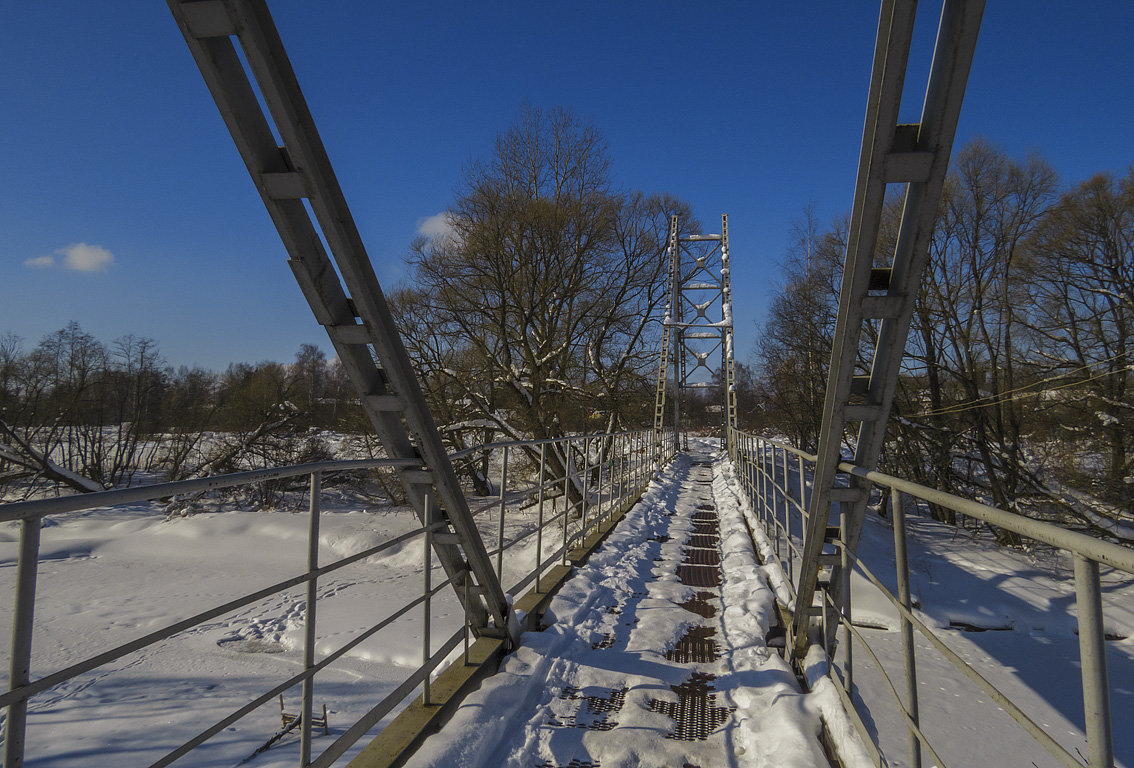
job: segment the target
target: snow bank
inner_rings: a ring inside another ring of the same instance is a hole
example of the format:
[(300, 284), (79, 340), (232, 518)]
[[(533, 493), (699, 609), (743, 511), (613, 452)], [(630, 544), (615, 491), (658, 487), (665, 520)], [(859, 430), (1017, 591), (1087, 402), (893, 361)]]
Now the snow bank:
[(835, 688), (836, 683), (829, 677), (828, 657), (821, 646), (815, 645), (810, 648), (804, 661), (804, 671), (810, 689), (809, 702), (822, 718), (828, 735), (840, 761), (845, 768), (872, 768), (875, 764), (866, 750)]

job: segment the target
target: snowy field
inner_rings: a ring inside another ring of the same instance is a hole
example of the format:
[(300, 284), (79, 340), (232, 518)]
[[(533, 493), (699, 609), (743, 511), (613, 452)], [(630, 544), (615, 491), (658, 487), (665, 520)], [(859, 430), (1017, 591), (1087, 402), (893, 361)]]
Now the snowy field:
[[(38, 678), (192, 615), (305, 571), (309, 515), (292, 511), (230, 511), (167, 519), (159, 504), (140, 504), (53, 517), (42, 538), (33, 644), (32, 678)], [(304, 587), (300, 586), (208, 623), (74, 679), (31, 699), (27, 743), (28, 764), (56, 768), (98, 765), (146, 766), (261, 693), (302, 670)], [(422, 593), (424, 564), (423, 542), (420, 536), (319, 579), (317, 654), (335, 649)], [(422, 610), (415, 609), (350, 652), (316, 678), (315, 707), (328, 706), (331, 734), (315, 740), (316, 754), (401, 682), (422, 662)], [(324, 490), (319, 559), (324, 563), (354, 554), (419, 526), (409, 509), (366, 509), (355, 496)], [(215, 737), (178, 764), (215, 767), (238, 765), (280, 729), (280, 707), (275, 699)], [(16, 569), (18, 523), (0, 527), (0, 632), (7, 657)], [(463, 624), (463, 612), (447, 588), (431, 601), (433, 650)], [(298, 761), (298, 737), (289, 735), (246, 764), (254, 766), (294, 766)], [(534, 536), (504, 558), (504, 584), (518, 581), (534, 565)], [(506, 517), (506, 541), (535, 526), (536, 514), (511, 510)], [(487, 540), (495, 542), (498, 520), (493, 509), (478, 518)], [(284, 695), (288, 711), (298, 711), (299, 686)], [(442, 582), (445, 573), (434, 562), (433, 585)], [(545, 553), (562, 543), (554, 537), (544, 541)], [(347, 755), (354, 755), (368, 740), (363, 738)]]
[[(980, 539), (929, 518), (911, 515), (908, 520), (912, 596), (919, 616), (950, 647), (1001, 690), (1069, 752), (1086, 757), (1073, 574), (1070, 559), (1042, 551), (1032, 555), (996, 547), (987, 535)], [(922, 720), (928, 737), (948, 766), (997, 765), (1045, 768), (1060, 765), (979, 688), (951, 666), (920, 634), (915, 633)], [(1115, 749), (1118, 765), (1134, 766), (1134, 632), (1134, 582), (1124, 574), (1103, 567), (1102, 578), (1107, 654)], [(891, 676), (904, 692), (897, 611), (865, 580), (857, 575), (852, 586), (854, 619), (876, 649)], [(905, 727), (891, 696), (865, 652), (855, 655), (855, 681), (871, 712), (868, 726), (879, 735), (885, 756), (893, 766), (906, 766)], [(873, 572), (896, 594), (892, 529), (884, 522), (873, 518), (864, 530), (859, 552)]]

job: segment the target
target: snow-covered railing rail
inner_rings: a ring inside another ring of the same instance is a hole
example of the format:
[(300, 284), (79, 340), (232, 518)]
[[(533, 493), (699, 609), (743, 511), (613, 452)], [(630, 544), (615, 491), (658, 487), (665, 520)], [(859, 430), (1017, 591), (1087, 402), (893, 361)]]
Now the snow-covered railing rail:
[[(1081, 768), (1083, 761), (1067, 750), (1005, 694), (943, 642), (914, 612), (911, 596), (904, 503), (907, 498), (929, 503), (1069, 553), (1073, 559), (1082, 689), (1089, 768), (1108, 768), (1115, 765), (1099, 565), (1103, 565), (1134, 576), (1134, 550), (1045, 522), (1026, 517), (843, 461), (838, 468), (844, 478), (855, 476), (888, 494), (893, 524), (897, 595), (892, 590), (838, 539), (824, 549), (821, 567), (840, 562), (845, 602), (840, 613), (823, 589), (821, 606), (788, 606), (793, 611), (810, 610), (822, 617), (822, 642), (831, 636), (826, 624), (833, 620), (844, 631), (837, 659), (830, 658), (830, 672), (849, 712), (856, 713), (852, 704), (854, 640), (875, 663), (905, 720), (909, 734), (909, 765), (920, 768), (923, 747), (940, 768), (946, 767), (921, 729), (914, 630), (918, 631), (949, 663), (979, 687), (1062, 765)], [(783, 443), (736, 430), (733, 459), (736, 472), (759, 522), (775, 539), (770, 549), (792, 582), (793, 562), (801, 556), (803, 535), (807, 522), (808, 477), (813, 470), (816, 456)], [(900, 616), (905, 700), (867, 640), (853, 622), (849, 583), (851, 571), (859, 573), (885, 596)], [(874, 741), (861, 720), (854, 714), (855, 724), (866, 743)], [(885, 764), (877, 748), (874, 753), (878, 765)], [(793, 515), (803, 524), (792, 526)]]
[[(503, 441), (477, 446), (450, 454), (451, 461), (481, 457), (498, 471), (497, 498), (471, 507), (474, 516), (497, 509), (497, 534), (495, 546), (488, 554), (496, 559), (497, 574), (506, 591), (516, 594), (534, 581), (536, 590), (540, 588), (540, 575), (545, 568), (535, 567), (514, 584), (503, 583), (503, 553), (534, 535), (536, 552), (543, 552), (544, 529), (554, 521), (561, 525), (561, 542), (548, 561), (564, 557), (568, 551), (601, 524), (624, 498), (643, 487), (653, 467), (651, 451), (654, 439), (652, 430), (635, 431), (522, 441)], [(509, 503), (534, 498), (538, 517), (535, 527), (505, 542), (505, 520)], [(568, 516), (562, 512), (549, 519), (544, 519), (542, 510), (549, 491), (567, 500), (569, 509), (577, 513), (578, 525), (569, 531)], [(536, 477), (543, 481), (508, 490), (517, 461), (537, 466)]]
[[(24, 761), (29, 699), (54, 687), (186, 631), (290, 589), (305, 585), (303, 669), (215, 722), (150, 764), (150, 768), (171, 764), (294, 686), (302, 685), (302, 707), (300, 715), (300, 766), (329, 766), (421, 686), (423, 699), (428, 704), (430, 679), (464, 641), (467, 661), (470, 628), (467, 614), (462, 627), (436, 647), (431, 640), (431, 599), (452, 583), (452, 577), (434, 584), (431, 538), (443, 523), (418, 527), (330, 563), (319, 564), (319, 527), (323, 474), (365, 470), (391, 470), (414, 463), (405, 459), (373, 459), (305, 464), (48, 499), (0, 505), (0, 522), (19, 522), (20, 529), (8, 688), (0, 695), (0, 706), (7, 709), (4, 728), (4, 768), (18, 768)], [(309, 515), (306, 570), (292, 577), (212, 607), (95, 655), (72, 660), (67, 667), (33, 679), (31, 665), (41, 527), (46, 517), (304, 476), (309, 477), (308, 501)], [(453, 455), (454, 460), (479, 453), (496, 458), (501, 481), (492, 500), (472, 508), (483, 519), (494, 514), (495, 548), (488, 544), (489, 554), (495, 557), (498, 578), (505, 576), (504, 553), (513, 550), (507, 565), (514, 571), (521, 553), (513, 549), (535, 537), (530, 568), (505, 589), (515, 595), (534, 582), (539, 591), (541, 574), (563, 561), (570, 550), (646, 486), (654, 470), (652, 429), (614, 434), (578, 436), (537, 441), (514, 441), (474, 447)], [(422, 664), (312, 760), (313, 690), (315, 676), (374, 635), (392, 625), (417, 607), (422, 607)], [(422, 593), (364, 629), (342, 645), (316, 660), (317, 584), (322, 577), (419, 537), (425, 537)], [(535, 508), (535, 523), (514, 525), (511, 537), (505, 535), (506, 516)], [(555, 472), (548, 457), (559, 456)]]

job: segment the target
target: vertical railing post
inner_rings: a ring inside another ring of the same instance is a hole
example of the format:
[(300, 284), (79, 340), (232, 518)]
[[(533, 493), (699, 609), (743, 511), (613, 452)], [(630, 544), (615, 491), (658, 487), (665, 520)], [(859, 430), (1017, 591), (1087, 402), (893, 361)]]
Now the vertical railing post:
[(610, 500), (607, 505), (606, 515), (608, 524), (613, 518), (614, 512), (620, 500), (622, 480), (622, 463), (623, 457), (622, 444), (623, 438), (621, 436), (613, 438), (609, 460), (609, 468), (610, 476), (608, 484), (609, 486)]
[[(851, 577), (852, 563), (846, 543), (845, 534), (840, 534), (839, 543), (842, 617), (845, 622), (843, 630), (844, 666), (845, 674), (844, 681), (845, 689), (849, 695), (853, 695), (853, 635), (850, 629), (852, 620)], [(844, 510), (840, 515), (840, 531), (847, 531), (847, 516)]]
[(596, 460), (598, 474), (596, 480), (596, 508), (593, 516), (595, 525), (598, 526), (601, 522), (602, 517), (604, 513), (603, 496), (603, 492), (604, 474), (606, 477), (609, 486), (609, 468), (605, 466), (609, 456), (605, 437), (600, 437), (595, 440), (598, 445)]
[(734, 436), (734, 442), (735, 456), (732, 461), (734, 474), (738, 480), (742, 489), (746, 491), (746, 485), (745, 474), (743, 469), (745, 452), (744, 448), (746, 438), (742, 433), (738, 432)]
[(635, 462), (637, 461), (637, 432), (630, 432), (626, 437), (624, 444), (626, 447), (626, 463), (624, 467), (624, 473), (623, 477), (627, 487), (623, 491), (624, 493), (633, 491), (634, 485), (634, 481), (637, 477), (637, 471)]
[(637, 485), (638, 471), (637, 466), (638, 458), (639, 434), (636, 430), (627, 437), (627, 449), (629, 453), (627, 458), (626, 477), (627, 492), (633, 492)]
[(590, 438), (583, 438), (583, 446), (582, 451), (583, 457), (581, 510), (580, 547), (585, 546), (586, 536), (589, 486), (590, 458)]
[[(423, 627), (422, 636), (423, 646), (422, 653), (424, 666), (428, 664), (430, 658), (431, 600), (432, 584), (431, 586), (433, 522), (432, 497), (427, 494), (425, 498), (424, 507), (425, 532), (424, 536), (423, 585)], [(426, 670), (422, 683), (422, 698), (424, 706), (430, 706), (430, 672)]]
[(1089, 763), (1090, 768), (1112, 768), (1114, 761), (1110, 706), (1106, 667), (1106, 653), (1099, 572), (1099, 563), (1076, 552), (1074, 559), (1074, 569), (1079, 633), (1082, 685)]
[(777, 467), (777, 447), (769, 445), (770, 457), (766, 481), (768, 485), (767, 491), (769, 495), (769, 529), (775, 538), (775, 545), (774, 550), (778, 560), (780, 555), (780, 547), (778, 535), (778, 505), (777, 496), (778, 488), (776, 479)]
[(774, 486), (775, 460), (775, 448), (766, 442), (764, 446), (766, 460), (764, 467), (764, 477), (766, 501), (766, 526), (770, 532), (774, 533), (775, 507), (775, 490)]
[[(304, 668), (309, 674), (315, 665), (317, 580), (312, 573), (318, 569), (319, 538), (320, 522), (321, 473), (315, 472), (310, 475), (309, 492), (309, 531), (308, 538), (307, 571), (309, 578), (307, 582), (304, 622)], [(300, 717), (301, 740), (300, 749), (300, 768), (306, 768), (311, 762), (312, 718), (314, 690), (314, 675), (304, 678), (302, 685), (302, 707)]]
[[(783, 451), (777, 447), (773, 446), (773, 473), (772, 477), (773, 491), (773, 502), (778, 491), (786, 516), (787, 502), (786, 496), (787, 484), (785, 479), (782, 485), (777, 481), (775, 474), (781, 467), (776, 464), (781, 464), (782, 468), (786, 469), (786, 462), (777, 462), (777, 451)], [(775, 535), (775, 554), (782, 565), (783, 559), (781, 544), (783, 526), (779, 519), (779, 505), (773, 504), (773, 528)]]
[[(785, 537), (787, 561), (787, 573), (789, 582), (794, 582), (794, 553), (792, 537), (792, 518), (794, 511), (788, 501), (790, 494), (785, 489)], [(788, 476), (786, 470), (787, 452), (785, 449), (785, 488), (788, 483)], [(802, 506), (802, 493), (800, 499), (800, 506)]]
[(604, 512), (604, 519), (608, 522), (613, 516), (613, 511), (617, 497), (616, 484), (618, 477), (618, 470), (616, 470), (619, 454), (617, 449), (620, 439), (616, 437), (612, 439), (606, 457), (605, 461), (607, 472), (607, 500)]
[(755, 513), (759, 516), (760, 510), (758, 487), (757, 454), (758, 438), (754, 435), (746, 438), (748, 472), (749, 474), (749, 483), (751, 502)]
[(821, 592), (821, 599), (820, 630), (821, 646), (825, 654), (829, 657), (831, 656), (830, 637), (828, 631), (829, 621), (834, 608), (831, 602), (830, 593), (825, 590)]
[(469, 587), (470, 575), (466, 569), (462, 586), (463, 590), (463, 598), (462, 602), (463, 612), (463, 625), (464, 629), (463, 636), (463, 661), (465, 667), (469, 666), (469, 643), (470, 625), (468, 608), (469, 604)]
[[(39, 517), (21, 518), (18, 561), (17, 566), (15, 610), (12, 621), (12, 636), (9, 678), (9, 691), (30, 683), (30, 665), (41, 521)], [(20, 768), (23, 764), (27, 714), (27, 699), (21, 699), (8, 706), (5, 724), (4, 768)]]
[(759, 508), (756, 484), (758, 476), (756, 472), (756, 458), (754, 453), (756, 441), (755, 436), (749, 436), (745, 438), (746, 452), (746, 474), (750, 501), (757, 515), (759, 515)]
[[(608, 447), (605, 439), (599, 439), (599, 495), (600, 513), (596, 519), (596, 526), (609, 512), (610, 500), (613, 495), (613, 465), (614, 447), (613, 439)], [(603, 504), (603, 494), (602, 489), (605, 477), (607, 503)]]
[(746, 472), (750, 501), (756, 514), (759, 515), (759, 510), (758, 497), (756, 485), (757, 479), (755, 449), (756, 439), (753, 435), (745, 438), (746, 448)]
[(504, 546), (504, 537), (506, 502), (508, 472), (509, 446), (505, 445), (503, 449), (503, 458), (500, 476), (499, 503), (499, 518), (497, 556), (497, 576), (503, 585), (502, 570), (502, 565)]
[(566, 566), (568, 559), (567, 555), (568, 549), (568, 529), (569, 507), (569, 492), (571, 453), (571, 440), (568, 439), (563, 442), (563, 455), (564, 459), (563, 464), (564, 469), (563, 504), (563, 524), (562, 565)]
[(637, 451), (639, 435), (636, 431), (630, 434), (626, 440), (626, 450), (628, 451), (625, 480), (627, 488), (625, 492), (632, 492), (636, 486), (637, 472)]
[(640, 433), (636, 432), (632, 432), (628, 440), (627, 450), (631, 451), (626, 468), (626, 484), (628, 492), (633, 492), (637, 485), (638, 438), (640, 438)]
[(774, 453), (769, 460), (768, 455), (769, 447), (765, 441), (763, 448), (764, 463), (762, 463), (764, 504), (764, 523), (766, 530), (774, 534), (774, 507), (775, 501), (773, 480), (774, 464)]
[(613, 520), (615, 513), (621, 502), (621, 498), (624, 478), (625, 436), (618, 436), (613, 439), (610, 461), (610, 500), (607, 510), (607, 518), (608, 524)]
[[(901, 492), (896, 488), (891, 488), (891, 512), (894, 530), (896, 571), (899, 603), (908, 611), (912, 611), (912, 605), (904, 511)], [(914, 725), (920, 726), (916, 666), (916, 657), (912, 622), (903, 614), (901, 618), (901, 640), (907, 686), (907, 710)], [(909, 727), (909, 761), (912, 768), (921, 768), (921, 744), (912, 727)]]
[(648, 484), (649, 474), (646, 464), (647, 437), (643, 432), (639, 439), (639, 463), (637, 483), (638, 488), (642, 489)]
[(755, 440), (755, 446), (756, 456), (754, 466), (755, 485), (758, 502), (758, 516), (761, 523), (766, 529), (764, 485), (763, 470), (763, 448), (762, 439), (758, 437)]
[(803, 456), (797, 456), (798, 462), (800, 497), (800, 505), (801, 531), (806, 531), (807, 527), (808, 511), (808, 503), (806, 495), (806, 485), (804, 467), (805, 466)]
[(621, 508), (625, 491), (628, 484), (629, 462), (632, 458), (632, 453), (627, 457), (627, 451), (630, 450), (630, 438), (627, 436), (619, 436), (618, 441), (619, 449), (616, 454), (618, 470), (617, 475), (617, 488), (615, 495), (617, 503), (610, 513), (611, 519), (618, 508)]
[(612, 519), (618, 498), (621, 481), (621, 437), (616, 437), (612, 439), (607, 459), (608, 471), (608, 491), (609, 499), (606, 506), (605, 516), (608, 522)]
[(629, 485), (632, 492), (637, 489), (640, 481), (641, 449), (641, 432), (635, 432), (630, 439), (631, 449), (629, 476)]
[(609, 499), (607, 505), (605, 515), (608, 523), (613, 517), (614, 511), (617, 504), (621, 479), (621, 437), (614, 437), (612, 442), (607, 462), (609, 475), (608, 484)]
[(546, 444), (541, 442), (539, 453), (539, 470), (538, 475), (539, 483), (537, 495), (537, 521), (536, 544), (536, 566), (535, 589), (536, 593), (540, 593), (541, 577), (543, 568), (542, 561), (542, 548), (544, 520), (544, 504), (546, 480), (545, 476), (546, 464)]
[(651, 478), (651, 473), (648, 466), (645, 464), (646, 460), (646, 456), (645, 452), (646, 446), (644, 443), (642, 449), (642, 456), (641, 460), (639, 484), (643, 488), (647, 486)]
[(617, 503), (612, 508), (609, 514), (612, 520), (617, 509), (621, 506), (624, 489), (626, 485), (628, 468), (627, 466), (628, 436), (621, 436), (617, 438), (618, 450), (614, 453), (617, 470), (615, 475), (616, 483), (614, 494)]
[(748, 457), (747, 452), (747, 436), (739, 432), (735, 435), (736, 451), (736, 457), (733, 463), (734, 473), (739, 481), (742, 491), (748, 496), (747, 472), (746, 469)]
[(762, 468), (761, 459), (762, 455), (761, 451), (762, 449), (761, 438), (754, 436), (752, 446), (752, 481), (754, 497), (754, 502), (756, 505), (756, 511), (762, 525), (764, 521), (763, 483), (761, 475)]
[[(788, 458), (789, 454), (786, 448), (781, 448), (781, 466), (783, 477), (783, 484), (782, 491), (784, 514), (784, 523), (781, 529), (781, 533), (786, 535), (787, 525), (789, 517), (790, 507), (789, 473), (788, 466)], [(787, 556), (790, 562), (791, 554), (790, 542), (787, 542)]]
[(643, 475), (649, 473), (643, 473), (643, 465), (645, 461), (646, 441), (645, 432), (638, 433), (637, 448), (637, 455), (638, 459), (637, 468), (637, 473), (634, 477), (634, 484), (635, 488), (641, 488), (645, 483), (645, 479)]
[(646, 451), (646, 440), (645, 433), (640, 432), (637, 441), (637, 466), (635, 480), (635, 490), (641, 489), (645, 484), (646, 473), (644, 471), (644, 466)]

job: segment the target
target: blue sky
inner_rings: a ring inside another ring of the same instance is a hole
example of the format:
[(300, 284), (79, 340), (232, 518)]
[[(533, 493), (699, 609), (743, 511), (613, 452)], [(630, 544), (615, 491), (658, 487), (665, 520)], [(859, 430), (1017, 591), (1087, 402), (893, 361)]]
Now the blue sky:
[[(688, 200), (707, 224), (729, 213), (739, 357), (748, 358), (794, 222), (810, 201), (823, 221), (850, 209), (877, 18), (874, 2), (784, 3), (439, 3), (307, 2), (280, 0), (269, 3), (380, 279), (387, 288), (404, 279), (403, 258), (420, 224), (450, 204), (463, 164), (490, 151), (495, 134), (512, 122), (522, 104), (568, 107), (594, 123), (608, 140), (618, 182), (626, 188), (671, 192)], [(284, 251), (164, 2), (92, 2), (6, 3), (0, 34), (0, 178), (4, 192), (0, 215), (0, 333), (15, 332), (28, 347), (72, 319), (106, 342), (127, 332), (155, 338), (169, 363), (221, 368), (233, 361), (290, 360), (302, 342), (330, 348), (293, 282)], [(1070, 184), (1099, 171), (1125, 172), (1134, 160), (1134, 45), (1134, 2), (988, 2), (957, 141), (983, 135), (1018, 156), (1038, 149)], [(936, 22), (936, 4), (925, 2), (902, 118), (917, 120)]]

